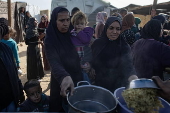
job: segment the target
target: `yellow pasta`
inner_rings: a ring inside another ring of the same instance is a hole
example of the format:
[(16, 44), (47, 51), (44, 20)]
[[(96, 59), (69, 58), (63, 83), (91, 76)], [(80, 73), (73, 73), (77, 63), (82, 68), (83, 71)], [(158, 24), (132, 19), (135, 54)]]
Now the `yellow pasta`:
[(144, 88), (140, 88), (138, 89), (128, 89), (123, 91), (122, 94), (122, 95), (124, 99), (127, 104), (128, 108), (134, 112), (135, 113), (160, 113), (158, 112), (160, 108), (163, 108), (163, 106), (161, 102), (158, 98), (157, 91), (157, 89)]

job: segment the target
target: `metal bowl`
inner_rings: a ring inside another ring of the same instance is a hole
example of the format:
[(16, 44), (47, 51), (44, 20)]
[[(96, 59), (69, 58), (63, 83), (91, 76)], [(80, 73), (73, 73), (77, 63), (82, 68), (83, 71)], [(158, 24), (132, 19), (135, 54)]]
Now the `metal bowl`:
[[(69, 108), (69, 112), (67, 113), (115, 113), (117, 105), (117, 100), (114, 96), (113, 93), (106, 89), (98, 86), (92, 85), (85, 81), (82, 81), (78, 83), (77, 87), (74, 88), (74, 90), (73, 95), (71, 95), (67, 94), (67, 100), (70, 106)], [(90, 84), (88, 85), (82, 85), (80, 86), (78, 85), (83, 83)]]
[(155, 82), (151, 79), (141, 78), (143, 79), (136, 79), (131, 81), (129, 87), (130, 88), (151, 88), (160, 89)]

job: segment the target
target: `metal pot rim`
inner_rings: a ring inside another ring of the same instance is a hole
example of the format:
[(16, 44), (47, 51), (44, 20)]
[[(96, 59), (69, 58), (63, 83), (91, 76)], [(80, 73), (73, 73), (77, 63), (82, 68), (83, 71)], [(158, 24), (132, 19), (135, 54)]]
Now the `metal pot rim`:
[[(74, 88), (74, 90), (79, 89), (84, 87), (88, 87), (100, 89), (110, 93), (113, 97), (114, 98), (116, 103), (115, 104), (114, 108), (111, 109), (106, 111), (102, 111), (102, 113), (105, 113), (113, 111), (117, 106), (118, 102), (116, 98), (112, 92), (102, 87), (93, 85), (81, 85), (83, 86), (78, 86)], [(78, 109), (71, 104), (69, 100), (69, 92), (67, 95), (67, 100), (70, 106), (76, 110), (86, 113), (87, 111), (85, 111)], [(96, 113), (98, 112), (87, 112), (89, 113)]]

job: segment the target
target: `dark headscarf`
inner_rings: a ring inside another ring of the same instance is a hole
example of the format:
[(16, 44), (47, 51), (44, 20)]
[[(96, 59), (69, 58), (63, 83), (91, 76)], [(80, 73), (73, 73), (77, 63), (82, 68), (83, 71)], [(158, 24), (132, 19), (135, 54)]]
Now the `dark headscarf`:
[(162, 25), (165, 23), (165, 17), (161, 15), (158, 15), (152, 18), (160, 21)]
[(34, 25), (34, 23), (36, 19), (33, 17), (31, 17), (28, 21), (27, 25), (28, 27), (26, 31), (26, 38), (29, 39), (33, 37), (38, 36), (37, 26)]
[[(19, 88), (19, 85), (22, 85), (17, 83), (19, 83), (18, 75), (16, 74), (18, 74), (17, 70), (16, 65), (13, 59), (13, 55), (11, 49), (5, 44), (1, 42), (0, 43), (0, 57), (4, 63), (4, 65), (6, 69), (6, 70), (8, 73), (8, 78), (10, 79), (8, 79), (10, 82), (13, 94), (12, 94), (14, 98), (15, 104), (18, 104), (19, 96), (21, 96), (23, 93), (22, 89)], [(8, 20), (7, 20), (4, 18), (0, 18), (0, 38), (7, 34), (8, 34), (9, 31), (8, 26)]]
[[(121, 40), (119, 36), (118, 39), (112, 41), (108, 39), (110, 38), (108, 38), (106, 33), (107, 31), (107, 30), (112, 23), (116, 21), (119, 22), (121, 28), (121, 22), (120, 18), (119, 18), (115, 16), (112, 17), (109, 17), (106, 22), (104, 28), (103, 32), (102, 33), (101, 38), (96, 40), (95, 41), (92, 46), (93, 54), (93, 58), (96, 58), (104, 48), (108, 46), (108, 45), (117, 46), (117, 44), (120, 45), (120, 40)], [(115, 49), (116, 51), (116, 48)]]
[(8, 20), (7, 20), (4, 18), (0, 18), (0, 39), (1, 39), (9, 32), (8, 25)]
[(28, 20), (32, 17), (31, 16), (30, 14), (30, 18), (28, 15), (27, 17), (27, 13), (31, 14), (29, 13), (31, 12), (27, 11), (25, 14), (25, 24), (27, 25)]
[(122, 28), (121, 32), (122, 32), (128, 29), (132, 29), (131, 28), (134, 24), (135, 23), (135, 19), (133, 15), (132, 14), (128, 14), (124, 16), (126, 17), (123, 18), (122, 24)]
[[(58, 30), (56, 22), (58, 15), (58, 13), (65, 11), (69, 12), (66, 8), (60, 7), (58, 7), (54, 9), (51, 15), (51, 19), (46, 32), (45, 45), (53, 45), (59, 56), (62, 64), (65, 69), (72, 77), (75, 76), (76, 73), (79, 74), (81, 73), (80, 62), (80, 60), (75, 48), (72, 43), (70, 37), (71, 36), (68, 29), (68, 32), (64, 33), (62, 33)], [(80, 74), (79, 76), (81, 76)]]
[(120, 23), (120, 27), (121, 25), (121, 19), (120, 21), (119, 17), (109, 17), (107, 21), (106, 22), (102, 36), (102, 38), (95, 40), (92, 46), (92, 53), (93, 57), (92, 61), (92, 65), (96, 72), (96, 85), (98, 85), (103, 87), (113, 92), (116, 88), (126, 86), (129, 75), (130, 76), (134, 74), (134, 70), (132, 64), (130, 49), (129, 45), (126, 43), (124, 39), (119, 36), (116, 40), (109, 40), (106, 34), (107, 30), (112, 23), (116, 21)]
[[(48, 19), (46, 15), (43, 15), (41, 18), (41, 22), (39, 23), (38, 28), (47, 28), (49, 23)], [(47, 20), (43, 22), (42, 22), (42, 18), (45, 18)]]
[(145, 39), (152, 39), (159, 40), (160, 33), (161, 31), (161, 22), (159, 20), (153, 19), (151, 20), (145, 24), (145, 25), (142, 30), (142, 36), (141, 37)]

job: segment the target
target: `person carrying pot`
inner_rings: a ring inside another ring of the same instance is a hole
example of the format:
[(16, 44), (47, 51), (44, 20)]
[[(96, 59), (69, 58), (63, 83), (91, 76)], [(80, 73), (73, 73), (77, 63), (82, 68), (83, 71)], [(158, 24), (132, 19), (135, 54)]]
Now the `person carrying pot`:
[(159, 76), (153, 76), (152, 78), (160, 88), (162, 90), (158, 90), (159, 96), (161, 97), (170, 103), (170, 79), (165, 81), (162, 81)]
[(51, 19), (46, 32), (45, 45), (45, 50), (47, 58), (51, 67), (51, 87), (50, 94), (49, 111), (52, 112), (64, 112), (64, 110), (62, 106), (64, 98), (68, 89), (70, 90), (71, 94), (73, 94), (74, 86), (78, 81), (82, 81), (83, 80), (83, 76), (81, 72), (80, 61), (80, 60), (75, 48), (72, 43), (70, 37), (69, 29), (70, 23), (70, 15), (69, 11), (65, 8), (61, 7), (56, 7), (53, 11), (51, 17)]

